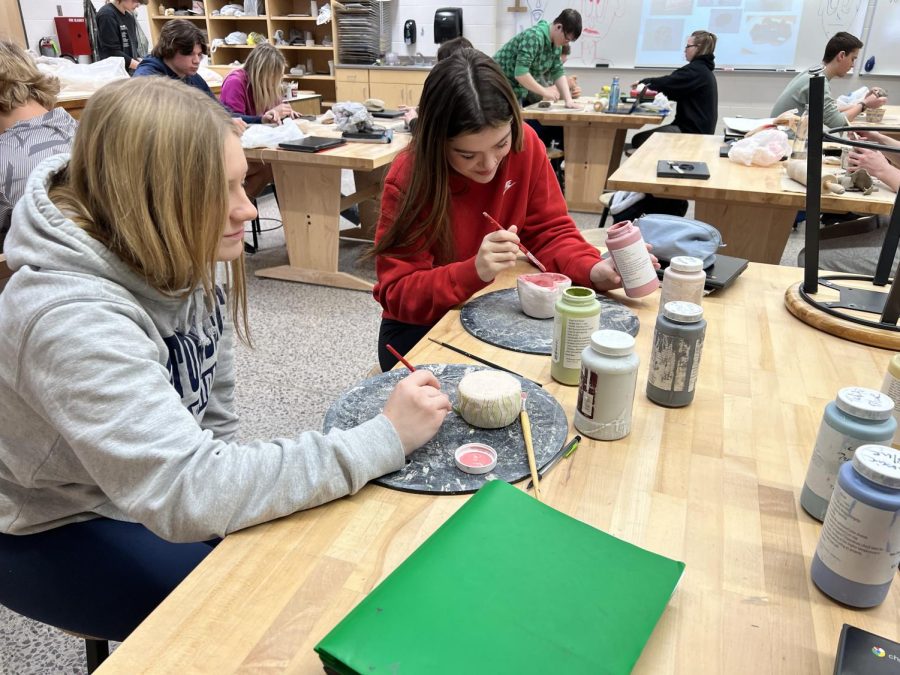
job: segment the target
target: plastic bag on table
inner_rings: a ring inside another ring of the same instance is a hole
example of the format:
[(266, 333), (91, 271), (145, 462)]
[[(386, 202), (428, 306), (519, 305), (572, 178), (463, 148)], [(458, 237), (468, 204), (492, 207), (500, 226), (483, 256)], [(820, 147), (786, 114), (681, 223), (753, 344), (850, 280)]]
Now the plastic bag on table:
[(284, 124), (273, 126), (258, 124), (250, 124), (241, 136), (241, 143), (243, 148), (269, 147), (277, 147), (279, 143), (287, 143), (299, 141), (306, 136), (295, 123), (288, 121)]
[(750, 137), (742, 139), (733, 144), (727, 155), (731, 161), (749, 166), (753, 165), (760, 166), (770, 166), (779, 162), (782, 158), (790, 153), (791, 146), (786, 132), (775, 129), (770, 129), (758, 133)]
[(90, 64), (72, 63), (69, 59), (40, 56), (35, 58), (38, 69), (45, 73), (55, 76), (60, 81), (60, 94), (92, 93), (111, 81), (119, 79), (125, 79), (129, 77), (126, 71), (124, 57), (110, 57)]

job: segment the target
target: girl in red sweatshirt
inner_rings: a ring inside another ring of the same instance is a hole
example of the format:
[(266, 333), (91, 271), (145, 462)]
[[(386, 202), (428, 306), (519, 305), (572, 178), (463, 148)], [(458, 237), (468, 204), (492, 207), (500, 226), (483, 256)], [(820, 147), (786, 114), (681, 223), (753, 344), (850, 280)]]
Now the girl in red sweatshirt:
[[(379, 362), (384, 371), (397, 363), (384, 347), (388, 343), (404, 354), (447, 312), (493, 282), (498, 273), (516, 264), (519, 240), (551, 271), (568, 275), (574, 284), (607, 290), (621, 286), (621, 279), (611, 260), (602, 260), (596, 249), (585, 242), (568, 213), (567, 206), (551, 168), (544, 147), (533, 130), (522, 121), (516, 97), (501, 70), (491, 58), (474, 49), (465, 49), (435, 65), (426, 81), (419, 108), (419, 121), (410, 146), (394, 160), (386, 178), (375, 242), (377, 282), (372, 293), (384, 309), (379, 337)], [(487, 212), (506, 229), (498, 230), (482, 213)]]

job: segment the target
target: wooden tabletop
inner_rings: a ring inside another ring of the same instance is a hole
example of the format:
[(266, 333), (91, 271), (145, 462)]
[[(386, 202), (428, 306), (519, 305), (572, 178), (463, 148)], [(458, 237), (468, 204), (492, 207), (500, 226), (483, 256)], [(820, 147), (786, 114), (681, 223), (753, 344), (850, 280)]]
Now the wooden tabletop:
[(597, 97), (580, 97), (574, 101), (583, 107), (579, 110), (566, 108), (564, 102), (553, 102), (549, 108), (540, 108), (537, 103), (523, 108), (523, 118), (528, 119), (533, 119), (549, 125), (577, 125), (596, 124), (609, 125), (628, 129), (641, 127), (647, 124), (659, 124), (664, 119), (663, 115), (643, 112), (632, 114), (614, 114), (595, 111), (594, 107)]
[[(838, 605), (819, 592), (810, 581), (809, 567), (822, 526), (799, 508), (798, 499), (824, 406), (845, 385), (879, 386), (891, 353), (828, 336), (794, 319), (783, 307), (784, 289), (802, 277), (801, 269), (752, 264), (731, 288), (703, 299), (708, 326), (695, 400), (688, 408), (666, 409), (654, 405), (643, 395), (658, 295), (628, 303), (642, 319), (636, 347), (641, 360), (631, 435), (617, 442), (584, 441), (572, 458), (561, 463), (542, 482), (543, 500), (563, 512), (644, 548), (687, 562), (684, 576), (637, 665), (636, 673), (733, 674), (750, 673), (830, 674), (841, 625), (846, 622), (895, 640), (900, 636), (900, 582), (880, 607), (860, 612)], [(354, 496), (229, 536), (111, 656), (100, 673), (277, 671), (318, 675), (323, 670), (312, 646), (467, 499), (408, 494), (370, 485)], [(515, 353), (478, 342), (463, 330), (454, 309), (429, 334), (540, 381), (562, 403), (571, 421), (577, 390), (550, 381), (549, 358)], [(465, 362), (455, 353), (425, 340), (408, 355), (413, 364)], [(514, 284), (514, 273), (508, 273), (489, 290)], [(523, 262), (515, 272), (530, 270)]]
[[(613, 189), (638, 191), (684, 199), (698, 199), (772, 205), (801, 209), (805, 208), (805, 193), (783, 191), (780, 180), (785, 171), (781, 162), (768, 167), (746, 166), (719, 156), (719, 149), (723, 143), (721, 135), (669, 134), (653, 134), (610, 178), (608, 185)], [(890, 214), (897, 194), (886, 190), (881, 190), (866, 197), (859, 195), (822, 195), (822, 210), (838, 212), (851, 211), (884, 214)], [(708, 180), (656, 177), (657, 160), (701, 161), (707, 163), (711, 174)]]

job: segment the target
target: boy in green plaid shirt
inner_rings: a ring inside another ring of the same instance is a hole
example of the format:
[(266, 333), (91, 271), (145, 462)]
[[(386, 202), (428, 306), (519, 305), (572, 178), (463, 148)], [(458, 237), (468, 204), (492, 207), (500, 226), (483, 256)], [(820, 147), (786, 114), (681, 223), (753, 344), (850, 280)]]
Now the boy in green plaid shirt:
[[(523, 102), (534, 97), (554, 101), (563, 98), (567, 107), (572, 108), (578, 107), (573, 100), (560, 58), (561, 48), (580, 38), (582, 30), (581, 16), (575, 9), (564, 9), (551, 25), (542, 20), (535, 25), (521, 32), (500, 48), (494, 58), (509, 80), (518, 98)], [(540, 82), (552, 82), (553, 86), (543, 86)]]

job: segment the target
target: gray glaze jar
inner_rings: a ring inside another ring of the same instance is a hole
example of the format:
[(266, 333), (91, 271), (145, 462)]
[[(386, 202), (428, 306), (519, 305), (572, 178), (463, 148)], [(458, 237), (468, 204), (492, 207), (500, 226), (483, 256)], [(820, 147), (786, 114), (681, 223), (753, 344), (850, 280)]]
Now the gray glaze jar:
[(690, 404), (693, 400), (704, 340), (706, 325), (701, 307), (693, 303), (680, 301), (667, 302), (657, 319), (653, 341), (646, 393), (648, 398), (659, 405), (670, 407), (682, 407)]
[(588, 437), (600, 440), (616, 440), (624, 437), (630, 433), (639, 358), (634, 352), (635, 339), (626, 332), (614, 330), (599, 330), (591, 335), (591, 344), (583, 350), (581, 360), (581, 374), (577, 404), (573, 421), (575, 428)]

